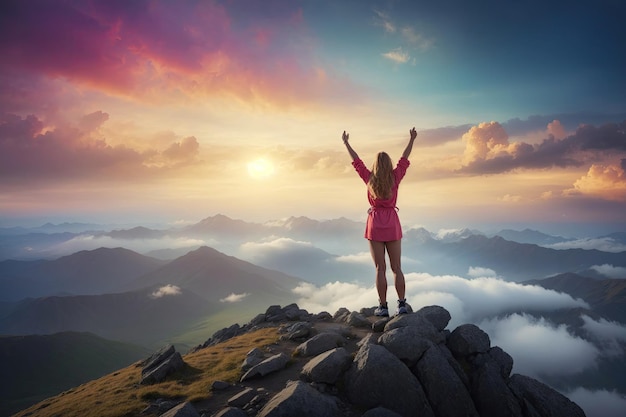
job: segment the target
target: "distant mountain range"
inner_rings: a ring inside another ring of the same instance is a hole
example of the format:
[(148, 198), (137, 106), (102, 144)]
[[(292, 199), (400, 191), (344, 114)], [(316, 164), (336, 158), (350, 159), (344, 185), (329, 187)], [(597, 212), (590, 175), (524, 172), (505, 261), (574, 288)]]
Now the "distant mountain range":
[(89, 333), (64, 332), (50, 335), (14, 336), (0, 336), (0, 366), (3, 376), (0, 380), (0, 416), (10, 415), (38, 401), (120, 369), (148, 356), (150, 351), (141, 347), (108, 340)]
[[(43, 269), (43, 277), (32, 276), (31, 283), (47, 277), (45, 288), (52, 294), (63, 292), (88, 294), (101, 293), (97, 295), (44, 296), (3, 305), (4, 317), (0, 317), (0, 334), (14, 335), (45, 334), (66, 331), (91, 331), (103, 337), (152, 347), (192, 330), (195, 326), (228, 309), (229, 304), (237, 305), (229, 320), (249, 319), (258, 309), (274, 304), (290, 304), (295, 296), (291, 291), (302, 281), (277, 271), (269, 270), (229, 256), (204, 246), (167, 264), (147, 258), (151, 271), (144, 274), (144, 268), (137, 268), (137, 261), (146, 261), (146, 257), (126, 250), (96, 250), (59, 260), (72, 266), (67, 272), (72, 279), (59, 276), (49, 277), (49, 269)], [(79, 280), (81, 271), (92, 279), (90, 268), (97, 268), (98, 279), (112, 286), (111, 279), (115, 278), (115, 288), (125, 292), (103, 293), (101, 282), (90, 279)], [(52, 264), (52, 271), (57, 269), (56, 261), (34, 262), (35, 266)], [(12, 260), (9, 265), (13, 271), (18, 270)], [(10, 289), (12, 284), (6, 279), (4, 284)], [(196, 343), (201, 340), (186, 340), (182, 339), (188, 343)], [(107, 272), (114, 278), (109, 279)], [(37, 293), (43, 288), (36, 288)]]
[(116, 291), (130, 281), (165, 264), (162, 260), (151, 258), (123, 248), (100, 248), (92, 251), (82, 251), (54, 260), (22, 261), (7, 260), (0, 262), (0, 299), (4, 301), (16, 301), (24, 298), (66, 294), (83, 295), (99, 294)]

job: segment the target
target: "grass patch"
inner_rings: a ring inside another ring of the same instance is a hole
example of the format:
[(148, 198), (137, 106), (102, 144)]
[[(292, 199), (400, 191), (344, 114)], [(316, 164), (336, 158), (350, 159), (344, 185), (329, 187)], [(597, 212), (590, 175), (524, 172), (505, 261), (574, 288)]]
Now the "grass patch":
[(62, 416), (67, 417), (120, 417), (136, 415), (151, 402), (159, 398), (198, 401), (210, 398), (210, 386), (216, 379), (234, 383), (241, 377), (241, 364), (249, 350), (255, 347), (262, 348), (278, 341), (277, 328), (265, 328), (233, 338), (218, 345), (210, 347), (182, 356), (187, 366), (161, 383), (148, 386), (139, 385), (141, 377), (141, 368), (133, 365), (96, 380), (81, 385), (56, 396), (47, 399), (16, 414), (17, 417), (35, 416), (42, 417)]

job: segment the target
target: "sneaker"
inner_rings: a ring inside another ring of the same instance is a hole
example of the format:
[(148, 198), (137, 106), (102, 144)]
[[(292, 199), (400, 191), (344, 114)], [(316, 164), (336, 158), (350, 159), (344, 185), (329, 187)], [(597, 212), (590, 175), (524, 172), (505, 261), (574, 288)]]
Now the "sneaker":
[(402, 299), (404, 300), (398, 300), (398, 306), (397, 315), (403, 314), (407, 314), (408, 312), (406, 305), (406, 299)]
[(389, 315), (387, 303), (383, 304), (380, 304), (376, 309), (374, 312), (375, 317), (376, 316), (385, 317), (389, 317)]

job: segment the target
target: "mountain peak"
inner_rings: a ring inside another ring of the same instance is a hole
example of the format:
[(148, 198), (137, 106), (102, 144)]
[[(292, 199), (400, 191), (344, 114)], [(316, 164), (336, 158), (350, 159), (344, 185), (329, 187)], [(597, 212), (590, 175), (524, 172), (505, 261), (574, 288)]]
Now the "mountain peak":
[[(272, 305), (244, 326), (236, 324), (216, 332), (206, 343), (183, 356), (177, 372), (164, 376), (165, 382), (150, 382), (151, 397), (139, 395), (142, 373), (136, 365), (82, 386), (80, 390), (71, 390), (21, 412), (16, 416), (26, 416), (34, 410), (42, 417), (56, 414), (83, 414), (97, 406), (110, 410), (118, 405), (120, 392), (127, 398), (125, 414), (139, 414), (143, 408), (161, 414), (183, 409), (191, 415), (221, 415), (228, 410), (244, 415), (312, 415), (339, 416), (384, 415), (445, 417), (454, 415), (475, 416), (525, 416), (524, 410), (532, 406), (536, 416), (566, 415), (570, 417), (584, 417), (585, 413), (579, 406), (552, 388), (530, 377), (511, 373), (514, 359), (500, 348), (491, 345), (490, 336), (474, 324), (464, 324), (447, 331), (451, 313), (439, 306), (427, 306), (414, 313), (381, 319), (373, 316), (374, 308), (364, 308), (359, 312), (340, 309), (332, 316), (326, 312), (311, 314), (294, 304), (283, 307)], [(149, 398), (160, 397), (167, 398), (173, 384), (177, 386), (175, 402), (156, 401), (148, 404)], [(221, 361), (241, 364), (240, 368), (229, 374), (222, 372)], [(92, 398), (84, 397), (84, 391), (99, 392)], [(141, 365), (153, 361), (154, 354)], [(42, 405), (55, 403), (54, 409)], [(206, 392), (207, 385), (212, 387), (211, 393)], [(172, 348), (159, 351), (172, 353)]]

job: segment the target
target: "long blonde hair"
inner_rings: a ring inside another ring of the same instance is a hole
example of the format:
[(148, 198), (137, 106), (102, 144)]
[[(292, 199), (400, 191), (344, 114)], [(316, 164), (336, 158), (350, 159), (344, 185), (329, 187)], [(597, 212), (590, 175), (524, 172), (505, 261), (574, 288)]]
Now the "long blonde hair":
[(367, 185), (371, 195), (378, 199), (387, 199), (391, 198), (393, 186), (394, 186), (393, 167), (391, 159), (387, 153), (383, 152), (379, 152), (371, 170), (371, 175)]

